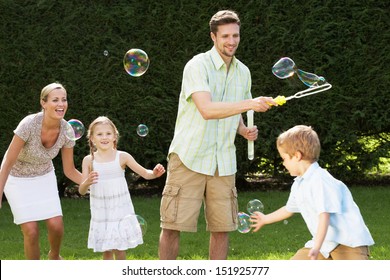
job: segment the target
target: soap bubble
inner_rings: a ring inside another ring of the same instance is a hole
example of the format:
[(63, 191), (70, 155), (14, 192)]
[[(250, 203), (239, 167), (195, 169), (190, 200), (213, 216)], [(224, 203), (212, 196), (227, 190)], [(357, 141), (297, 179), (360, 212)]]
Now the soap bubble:
[(140, 124), (137, 128), (137, 134), (142, 137), (145, 137), (148, 133), (149, 129), (148, 128), (145, 124)]
[(322, 85), (326, 83), (325, 78), (312, 73), (307, 72), (297, 68), (296, 64), (292, 59), (287, 57), (283, 57), (276, 62), (272, 68), (272, 73), (277, 77), (281, 79), (285, 79), (291, 77), (296, 73), (298, 77), (306, 86), (310, 87), (314, 87)]
[(134, 77), (138, 77), (144, 74), (147, 70), (149, 66), (150, 61), (148, 55), (143, 50), (139, 49), (130, 49), (125, 55), (123, 61), (125, 71), (129, 74)]
[(297, 75), (302, 82), (307, 86), (310, 87), (314, 87), (322, 85), (326, 82), (324, 77), (318, 76), (315, 74), (303, 71), (303, 70), (298, 69), (297, 71)]
[(147, 222), (142, 216), (134, 214), (129, 214), (120, 220), (118, 227), (119, 234), (122, 238), (130, 240), (138, 240), (140, 237), (145, 235), (147, 231)]
[(65, 134), (67, 138), (74, 141), (80, 139), (83, 135), (85, 131), (85, 128), (82, 122), (76, 119), (72, 119), (67, 122), (67, 125), (65, 129)]
[(238, 215), (238, 228), (237, 230), (241, 233), (247, 233), (251, 230), (251, 226), (250, 217), (249, 215), (243, 212), (239, 212)]
[(256, 199), (252, 199), (254, 200), (250, 200), (247, 205), (247, 209), (250, 214), (252, 214), (256, 212), (262, 212), (264, 211), (264, 207), (263, 203), (260, 200)]
[(145, 219), (141, 216), (140, 215), (136, 215), (137, 220), (139, 225), (141, 229), (142, 235), (144, 236), (146, 234), (147, 230), (147, 223)]
[(276, 62), (272, 68), (272, 73), (277, 77), (281, 79), (285, 79), (293, 76), (295, 72), (296, 68), (295, 62), (291, 59), (287, 57), (284, 57), (282, 58)]

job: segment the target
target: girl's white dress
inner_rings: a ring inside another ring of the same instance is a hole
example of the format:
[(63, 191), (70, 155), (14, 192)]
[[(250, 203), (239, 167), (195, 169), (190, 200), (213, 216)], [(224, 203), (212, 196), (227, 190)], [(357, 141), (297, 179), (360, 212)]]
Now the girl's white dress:
[(125, 250), (136, 247), (143, 242), (141, 229), (136, 217), (125, 177), (125, 171), (120, 165), (119, 157), (121, 152), (117, 150), (115, 160), (111, 162), (101, 163), (93, 161), (93, 170), (99, 173), (98, 183), (90, 186), (90, 198), (91, 218), (88, 242), (88, 248), (92, 249), (96, 252), (102, 252), (112, 250)]

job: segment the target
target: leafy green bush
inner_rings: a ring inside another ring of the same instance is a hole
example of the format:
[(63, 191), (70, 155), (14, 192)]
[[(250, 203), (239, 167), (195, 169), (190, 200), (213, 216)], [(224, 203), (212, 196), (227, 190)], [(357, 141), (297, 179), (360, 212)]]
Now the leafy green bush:
[[(25, 114), (39, 111), (39, 93), (42, 87), (51, 82), (58, 81), (64, 84), (68, 90), (70, 106), (66, 117), (80, 119), (87, 126), (96, 116), (105, 115), (114, 120), (121, 134), (119, 148), (130, 152), (143, 165), (150, 168), (157, 162), (164, 162), (173, 134), (183, 67), (192, 56), (211, 48), (212, 42), (209, 36), (208, 21), (217, 10), (231, 8), (238, 12), (242, 21), (242, 39), (236, 56), (252, 70), (253, 96), (290, 95), (306, 87), (294, 77), (288, 80), (279, 80), (271, 74), (271, 66), (282, 56), (291, 57), (301, 69), (324, 76), (333, 86), (331, 90), (305, 99), (293, 100), (264, 114), (255, 114), (255, 122), (259, 129), (259, 138), (255, 145), (256, 159), (250, 163), (246, 157), (246, 141), (238, 138), (239, 177), (249, 172), (262, 172), (274, 177), (281, 173), (280, 160), (275, 147), (275, 140), (279, 133), (297, 124), (312, 125), (322, 140), (322, 161), (333, 173), (344, 177), (361, 176), (379, 164), (380, 158), (389, 157), (389, 136), (390, 127), (387, 92), (390, 86), (389, 33), (388, 7), (385, 1), (334, 1), (264, 1), (187, 1), (135, 1), (113, 0), (97, 1), (1, 0), (0, 5), (1, 34), (0, 41), (0, 114), (1, 122), (0, 155), (3, 155), (11, 139), (13, 130)], [(143, 76), (136, 78), (127, 75), (122, 66), (123, 55), (131, 48), (141, 48), (150, 56), (150, 68)], [(76, 164), (79, 168), (83, 156), (88, 153), (86, 138), (81, 138), (75, 147)], [(138, 137), (135, 131), (139, 123), (147, 124), (151, 132), (144, 138)], [(369, 152), (361, 141), (365, 136), (381, 143)], [(60, 161), (56, 160), (57, 170), (61, 170)], [(60, 173), (59, 177), (62, 184), (66, 181)]]

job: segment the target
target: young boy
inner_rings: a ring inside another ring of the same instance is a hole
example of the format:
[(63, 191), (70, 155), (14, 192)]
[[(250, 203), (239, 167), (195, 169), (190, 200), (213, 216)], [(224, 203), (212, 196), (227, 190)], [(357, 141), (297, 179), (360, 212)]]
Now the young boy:
[(304, 248), (300, 249), (291, 259), (296, 260), (367, 260), (369, 256), (368, 246), (375, 244), (372, 237), (364, 222), (359, 209), (353, 200), (351, 193), (344, 183), (336, 179), (324, 169), (319, 166), (318, 161), (320, 153), (320, 142), (317, 134), (310, 126), (298, 125), (281, 134), (277, 139), (277, 149), (283, 160), (283, 164), (292, 176), (296, 176), (286, 205), (267, 215), (257, 212), (251, 216), (252, 226), (255, 232), (265, 225), (277, 222), (291, 217), (296, 212), (301, 214), (313, 238), (305, 244)]

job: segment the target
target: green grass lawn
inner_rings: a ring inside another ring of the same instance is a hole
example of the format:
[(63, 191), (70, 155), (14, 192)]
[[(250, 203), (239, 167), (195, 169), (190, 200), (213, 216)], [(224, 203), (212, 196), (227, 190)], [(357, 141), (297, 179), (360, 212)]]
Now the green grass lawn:
[[(282, 222), (264, 227), (260, 232), (243, 234), (238, 232), (231, 233), (230, 241), (229, 260), (287, 260), (311, 237), (300, 215), (296, 214), (286, 222)], [(388, 222), (390, 214), (390, 187), (352, 187), (351, 191), (361, 211), (365, 221), (376, 243), (371, 249), (371, 260), (390, 260), (390, 239)], [(62, 203), (64, 216), (65, 232), (61, 254), (66, 260), (82, 260), (101, 259), (101, 255), (87, 248), (87, 240), (90, 216), (89, 207), (89, 201), (85, 199), (75, 199), (63, 198)], [(160, 197), (132, 197), (136, 213), (144, 217), (148, 224), (147, 231), (144, 237), (144, 244), (128, 251), (127, 259), (156, 260), (158, 256), (158, 241), (160, 232), (159, 221), (159, 213)], [(24, 259), (23, 248), (23, 238), (19, 227), (13, 224), (13, 218), (7, 202), (3, 202), (3, 207), (0, 211), (0, 260), (13, 260)], [(205, 223), (202, 213), (199, 221), (197, 233), (182, 233), (179, 259), (186, 260), (204, 260), (208, 258), (208, 250), (209, 234), (205, 230)], [(246, 212), (246, 203), (250, 200), (256, 198), (261, 200), (265, 207), (265, 214), (273, 211), (284, 205), (288, 197), (289, 192), (270, 191), (268, 192), (245, 192), (239, 193), (239, 210)], [(49, 249), (47, 239), (45, 224), (41, 222), (41, 239), (40, 237), (42, 259), (46, 259), (46, 255)]]

